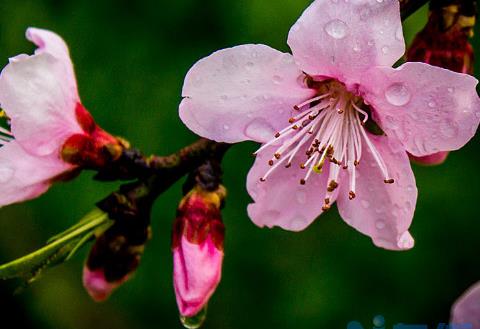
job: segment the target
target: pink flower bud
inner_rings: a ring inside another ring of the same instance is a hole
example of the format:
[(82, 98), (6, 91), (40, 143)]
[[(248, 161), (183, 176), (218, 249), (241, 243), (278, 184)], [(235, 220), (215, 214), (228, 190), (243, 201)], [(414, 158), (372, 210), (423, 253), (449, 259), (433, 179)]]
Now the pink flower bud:
[(85, 264), (83, 272), (83, 284), (88, 293), (94, 301), (99, 302), (105, 301), (110, 295), (114, 289), (115, 289), (123, 283), (128, 280), (128, 276), (118, 281), (110, 282), (105, 278), (104, 270), (100, 269), (92, 271), (91, 272)]
[(193, 317), (202, 310), (215, 290), (221, 278), (221, 272), (223, 257), (224, 226), (221, 219), (220, 207), (226, 191), (222, 186), (216, 192), (208, 192), (196, 187), (183, 199), (179, 207), (177, 218), (174, 225), (172, 244), (174, 267), (174, 286), (178, 307), (181, 315), (187, 317)]

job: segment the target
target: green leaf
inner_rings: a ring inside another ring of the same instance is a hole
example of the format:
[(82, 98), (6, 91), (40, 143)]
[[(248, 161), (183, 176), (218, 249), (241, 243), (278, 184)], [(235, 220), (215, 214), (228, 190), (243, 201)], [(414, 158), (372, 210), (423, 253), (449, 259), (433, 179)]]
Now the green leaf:
[(48, 240), (47, 245), (25, 256), (0, 266), (0, 279), (23, 278), (27, 285), (37, 279), (41, 272), (47, 268), (58, 265), (68, 260), (88, 241), (93, 238), (98, 229), (103, 231), (113, 224), (113, 221), (109, 219), (107, 214), (99, 209), (95, 209), (84, 217), (76, 224), (70, 228)]

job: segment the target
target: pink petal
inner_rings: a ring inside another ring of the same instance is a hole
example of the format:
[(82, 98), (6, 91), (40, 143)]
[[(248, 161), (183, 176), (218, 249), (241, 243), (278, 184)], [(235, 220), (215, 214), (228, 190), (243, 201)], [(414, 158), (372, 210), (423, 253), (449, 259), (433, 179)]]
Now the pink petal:
[(58, 159), (47, 157), (39, 157), (33, 156), (26, 152), (16, 141), (12, 141), (0, 148), (0, 182), (1, 186), (0, 201), (0, 207), (11, 204), (32, 199), (42, 194), (47, 191), (51, 184), (50, 180), (73, 167)]
[(68, 56), (68, 51), (60, 38), (52, 33), (33, 29), (29, 29), (26, 34), (42, 47), (33, 56), (17, 56), (4, 68), (0, 76), (0, 104), (11, 119), (11, 129), (17, 141), (30, 153), (42, 156), (59, 152), (61, 146), (69, 135), (82, 132), (76, 120), (75, 113), (75, 107), (79, 100), (76, 88), (75, 79)]
[(480, 328), (480, 282), (468, 289), (455, 303), (452, 308), (451, 323), (454, 324), (470, 324), (474, 326), (471, 328)]
[(87, 266), (84, 266), (83, 273), (83, 284), (86, 290), (93, 300), (97, 302), (101, 302), (106, 300), (110, 296), (113, 291), (123, 283), (128, 280), (128, 276), (118, 281), (112, 282), (108, 282), (105, 277), (104, 273), (102, 269), (95, 270), (93, 271), (89, 270)]
[(341, 188), (337, 202), (340, 214), (347, 223), (362, 233), (371, 237), (375, 245), (386, 249), (395, 250), (411, 249), (415, 243), (408, 230), (413, 218), (417, 196), (417, 190), (414, 176), (412, 172), (407, 154), (398, 142), (393, 139), (383, 136), (377, 137), (370, 135), (372, 141), (387, 165), (390, 177), (396, 181), (392, 184), (383, 183), (385, 178), (368, 148), (364, 147), (358, 168), (356, 198), (352, 200), (348, 200), (348, 185), (340, 185)]
[[(300, 185), (300, 180), (304, 178), (307, 171), (299, 168), (300, 163), (304, 161), (305, 151), (298, 151), (302, 156), (293, 159), (291, 168), (286, 168), (281, 164), (263, 183), (259, 179), (271, 168), (268, 163), (275, 151), (276, 147), (269, 147), (257, 155), (255, 162), (250, 171), (247, 178), (247, 189), (254, 202), (248, 205), (248, 213), (253, 222), (260, 227), (266, 226), (271, 227), (278, 226), (286, 230), (295, 231), (301, 231), (311, 224), (321, 214), (327, 187), (328, 173), (328, 165), (326, 165), (322, 174), (313, 173), (304, 185)], [(334, 203), (336, 192), (329, 203)]]
[(218, 51), (196, 63), (187, 74), (183, 89), (183, 100), (180, 106), (180, 117), (187, 127), (199, 135), (213, 140), (232, 143), (247, 140), (265, 142), (273, 137), (275, 131), (285, 124), (290, 116), (293, 106), (313, 96), (314, 92), (306, 88), (303, 83), (302, 73), (295, 65), (291, 55), (280, 52), (264, 45), (243, 45)]
[(403, 54), (405, 50), (398, 0), (386, 0), (382, 1), (372, 0), (349, 1), (337, 0), (315, 0), (305, 11), (291, 29), (288, 38), (288, 43), (292, 50), (295, 59), (303, 71), (311, 75), (326, 76), (336, 78), (348, 85), (358, 83), (363, 73), (373, 65), (392, 66)]
[(444, 152), (439, 152), (429, 155), (420, 157), (410, 156), (411, 161), (418, 164), (428, 166), (438, 165), (444, 163), (448, 157), (449, 153), (448, 151), (442, 151)]
[(217, 249), (211, 239), (207, 238), (206, 242), (200, 245), (189, 242), (186, 237), (182, 236), (180, 246), (173, 250), (174, 264), (174, 285), (178, 307), (181, 315), (189, 317), (196, 315), (207, 303), (209, 299), (214, 292), (221, 278), (221, 270), (223, 258), (223, 251)]
[(371, 103), (384, 131), (389, 135), (394, 135), (402, 142), (408, 152), (415, 156), (423, 156), (439, 152), (459, 149), (473, 137), (477, 129), (480, 119), (480, 100), (476, 92), (475, 87), (478, 81), (471, 76), (454, 72), (437, 67), (422, 63), (406, 63), (397, 69), (387, 68), (376, 68), (371, 70), (366, 74), (364, 82), (366, 100)]

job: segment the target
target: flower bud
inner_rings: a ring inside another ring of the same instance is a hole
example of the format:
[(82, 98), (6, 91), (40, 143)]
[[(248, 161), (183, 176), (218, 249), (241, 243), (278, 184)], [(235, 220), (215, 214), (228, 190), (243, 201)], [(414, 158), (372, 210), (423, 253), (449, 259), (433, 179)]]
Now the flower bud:
[(62, 159), (66, 162), (83, 167), (99, 169), (103, 167), (109, 163), (118, 159), (121, 155), (124, 149), (128, 147), (128, 143), (122, 139), (112, 136), (97, 125), (89, 112), (85, 109), (81, 103), (78, 103), (75, 110), (77, 120), (79, 124), (83, 129), (83, 133), (74, 134), (67, 139), (63, 145), (61, 153)]
[(103, 301), (108, 298), (112, 291), (130, 278), (138, 266), (146, 244), (151, 235), (150, 224), (151, 201), (142, 199), (141, 188), (130, 193), (113, 193), (108, 197), (97, 204), (101, 210), (108, 212), (109, 216), (114, 222), (106, 231), (97, 233), (97, 239), (91, 250), (85, 265), (83, 275), (84, 286), (92, 298), (96, 301)]
[(192, 317), (199, 313), (206, 305), (209, 299), (214, 292), (221, 278), (221, 269), (224, 254), (223, 250), (224, 234), (225, 229), (222, 222), (220, 209), (226, 194), (225, 188), (220, 184), (215, 191), (208, 191), (196, 185), (182, 200), (177, 211), (177, 217), (174, 223), (172, 238), (172, 247), (174, 267), (174, 286), (178, 307), (182, 317)]

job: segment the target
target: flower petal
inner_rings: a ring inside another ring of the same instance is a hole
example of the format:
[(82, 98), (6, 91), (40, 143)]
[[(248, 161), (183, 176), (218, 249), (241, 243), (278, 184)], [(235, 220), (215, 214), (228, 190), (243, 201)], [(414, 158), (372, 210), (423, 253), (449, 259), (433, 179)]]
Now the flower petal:
[(30, 56), (17, 56), (5, 67), (0, 76), (0, 104), (10, 118), (12, 132), (18, 142), (30, 153), (41, 156), (57, 153), (67, 137), (73, 134), (83, 132), (76, 121), (75, 108), (79, 101), (74, 77), (70, 62), (65, 63), (68, 52), (65, 48), (66, 54), (62, 52), (64, 45), (60, 38), (56, 36), (57, 40), (49, 34), (49, 38), (41, 39), (37, 30), (28, 30), (29, 37), (39, 43), (41, 47), (37, 54)]
[[(470, 324), (473, 326), (469, 328), (480, 328), (480, 281), (467, 290), (455, 303), (452, 308), (451, 323), (459, 325), (462, 324)], [(463, 328), (467, 328), (466, 326)]]
[(403, 54), (405, 50), (398, 0), (354, 0), (350, 1), (334, 0), (316, 0), (307, 8), (297, 22), (293, 25), (288, 37), (288, 43), (292, 50), (295, 59), (303, 71), (311, 75), (326, 76), (336, 78), (348, 85), (358, 83), (363, 73), (372, 66), (392, 66)]
[(26, 152), (16, 141), (12, 141), (0, 148), (0, 182), (1, 186), (0, 201), (0, 207), (3, 206), (32, 199), (42, 194), (47, 191), (51, 184), (50, 180), (55, 177), (73, 168), (59, 159), (58, 160), (48, 157), (35, 157)]
[(395, 250), (409, 249), (413, 247), (414, 242), (408, 230), (413, 217), (417, 196), (417, 190), (414, 176), (412, 172), (407, 154), (396, 140), (382, 136), (377, 137), (370, 135), (371, 140), (386, 163), (390, 177), (396, 181), (392, 184), (383, 183), (385, 178), (368, 148), (364, 148), (358, 169), (356, 189), (357, 198), (348, 200), (348, 185), (341, 186), (337, 203), (340, 214), (347, 223), (362, 233), (371, 237), (375, 245), (386, 249)]
[(480, 119), (480, 100), (476, 92), (475, 87), (478, 81), (471, 76), (454, 72), (437, 67), (422, 63), (406, 63), (397, 69), (387, 68), (374, 68), (365, 75), (364, 85), (365, 89), (365, 99), (372, 104), (376, 115), (380, 121), (382, 129), (389, 135), (395, 135), (402, 143), (408, 152), (415, 156), (423, 156), (439, 152), (459, 149), (473, 137), (478, 127)]
[[(254, 202), (248, 205), (248, 213), (253, 222), (260, 227), (264, 226), (271, 227), (278, 226), (286, 230), (295, 231), (301, 231), (311, 224), (322, 212), (327, 184), (329, 166), (325, 166), (323, 174), (312, 173), (304, 186), (299, 183), (305, 176), (307, 171), (299, 168), (301, 160), (299, 157), (293, 159), (291, 168), (285, 168), (282, 164), (263, 182), (259, 181), (271, 167), (268, 163), (277, 148), (272, 146), (259, 153), (247, 177), (247, 189)], [(336, 193), (330, 200), (331, 205), (335, 200)], [(299, 151), (304, 157), (305, 152)]]
[(242, 45), (235, 47), (218, 51), (196, 63), (187, 74), (184, 85), (182, 94), (184, 98), (180, 106), (180, 117), (187, 127), (199, 135), (213, 140), (232, 143), (247, 140), (254, 140), (258, 142), (265, 142), (273, 137), (276, 130), (286, 123), (291, 113), (293, 106), (313, 96), (314, 92), (305, 87), (302, 80), (303, 73), (295, 66), (291, 55), (280, 52), (264, 45)]
[(178, 306), (181, 315), (189, 317), (195, 316), (208, 302), (220, 281), (223, 257), (224, 255), (222, 250), (217, 249), (213, 241), (208, 237), (204, 244), (200, 245), (189, 242), (186, 237), (182, 236), (180, 246), (173, 249), (174, 273), (174, 287)]

